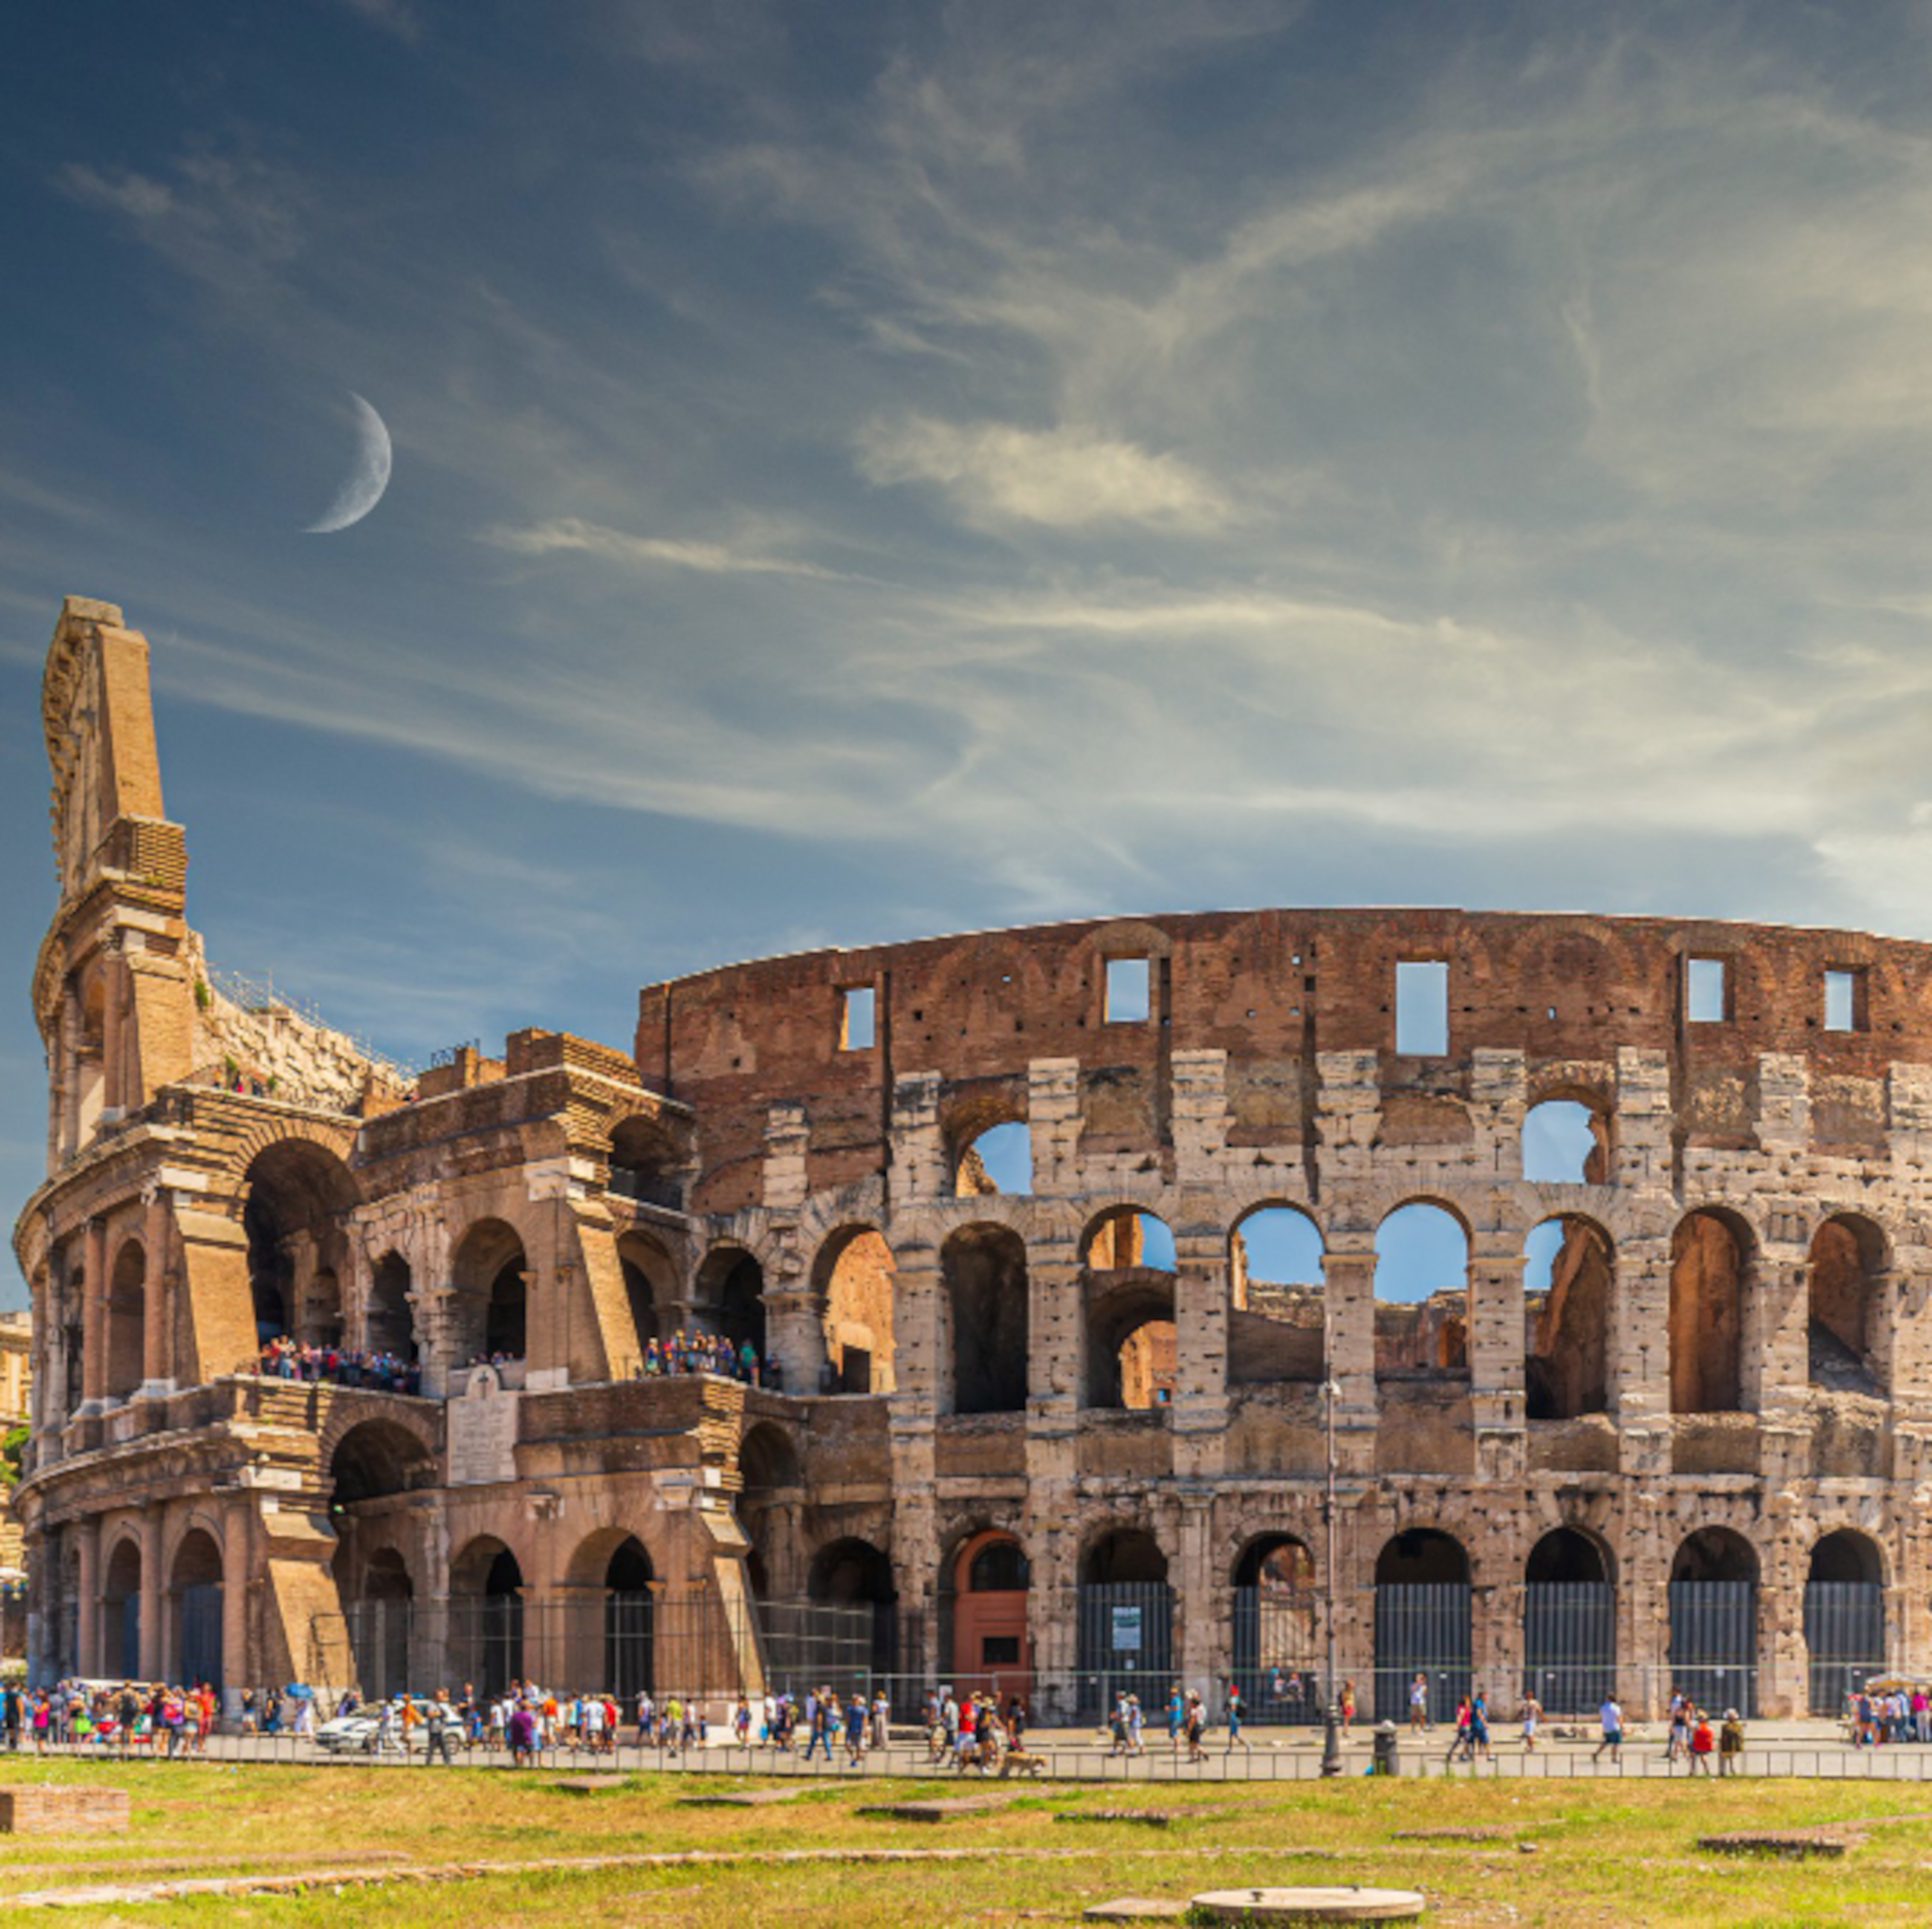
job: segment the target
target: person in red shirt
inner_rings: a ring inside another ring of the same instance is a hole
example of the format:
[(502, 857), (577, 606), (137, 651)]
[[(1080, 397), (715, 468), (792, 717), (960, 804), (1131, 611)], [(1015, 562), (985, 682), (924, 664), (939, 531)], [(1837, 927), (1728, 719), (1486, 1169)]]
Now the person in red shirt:
[(1701, 1773), (1708, 1778), (1712, 1775), (1711, 1758), (1714, 1746), (1714, 1738), (1707, 1715), (1701, 1709), (1696, 1712), (1690, 1742), (1690, 1766), (1693, 1775)]

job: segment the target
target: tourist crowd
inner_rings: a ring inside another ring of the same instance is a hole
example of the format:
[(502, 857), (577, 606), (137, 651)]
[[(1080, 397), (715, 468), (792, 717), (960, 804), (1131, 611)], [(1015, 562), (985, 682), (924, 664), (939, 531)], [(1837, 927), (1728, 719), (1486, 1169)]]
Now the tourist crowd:
[(215, 1691), (205, 1682), (190, 1689), (160, 1684), (122, 1683), (117, 1686), (75, 1681), (32, 1690), (10, 1683), (0, 1691), (0, 1730), (10, 1752), (30, 1743), (38, 1754), (52, 1747), (87, 1746), (127, 1755), (137, 1750), (174, 1757), (200, 1752), (216, 1724), (218, 1703)]
[(688, 1333), (682, 1328), (662, 1343), (654, 1337), (646, 1341), (638, 1373), (643, 1377), (707, 1373), (740, 1380), (747, 1384), (777, 1388), (781, 1382), (776, 1360), (764, 1359), (748, 1339), (735, 1348), (728, 1337), (699, 1332)]
[(1855, 1747), (1912, 1742), (1932, 1743), (1932, 1697), (1923, 1685), (1881, 1689), (1861, 1688), (1846, 1695), (1846, 1715), (1850, 1741)]
[(418, 1364), (386, 1350), (352, 1349), (334, 1345), (296, 1341), (284, 1335), (263, 1342), (255, 1367), (262, 1376), (302, 1383), (326, 1382), (337, 1385), (415, 1395), (421, 1392), (421, 1373)]

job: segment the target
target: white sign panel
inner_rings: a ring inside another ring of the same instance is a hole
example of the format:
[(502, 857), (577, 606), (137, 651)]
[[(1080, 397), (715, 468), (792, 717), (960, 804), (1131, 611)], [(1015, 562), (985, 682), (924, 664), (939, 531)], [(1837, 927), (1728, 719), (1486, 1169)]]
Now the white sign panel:
[(496, 1483), (514, 1479), (518, 1394), (503, 1389), (499, 1374), (485, 1365), (470, 1370), (462, 1395), (448, 1403), (446, 1416), (450, 1485), (455, 1486)]
[(1114, 1606), (1111, 1609), (1112, 1627), (1111, 1646), (1114, 1652), (1138, 1652), (1142, 1648), (1142, 1609), (1137, 1606)]

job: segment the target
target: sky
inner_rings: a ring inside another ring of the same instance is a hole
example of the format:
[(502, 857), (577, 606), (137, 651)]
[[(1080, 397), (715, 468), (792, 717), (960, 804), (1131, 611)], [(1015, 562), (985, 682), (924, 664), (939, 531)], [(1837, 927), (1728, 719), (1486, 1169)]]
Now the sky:
[[(1757, 918), (1932, 934), (1932, 8), (1922, 3), (1400, 5), (1366, 0), (1090, 4), (286, 0), (274, 7), (82, 1), (0, 11), (0, 1188), (23, 1198), (44, 1161), (44, 1074), (26, 987), (53, 896), (37, 680), (62, 594), (105, 597), (151, 638), (166, 803), (190, 840), (190, 914), (220, 964), (274, 980), (401, 1059), (534, 1022), (627, 1044), (639, 984), (747, 955), (1090, 914), (1261, 904), (1419, 903)], [(394, 444), (387, 496), (352, 528), (313, 535), (355, 460), (354, 394), (380, 412)]]

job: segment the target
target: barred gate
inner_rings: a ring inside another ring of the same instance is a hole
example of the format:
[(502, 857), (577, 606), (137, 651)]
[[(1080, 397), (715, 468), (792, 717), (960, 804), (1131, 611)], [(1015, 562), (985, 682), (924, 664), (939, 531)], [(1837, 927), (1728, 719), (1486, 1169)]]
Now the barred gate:
[[(375, 1599), (355, 1601), (345, 1605), (340, 1616), (354, 1678), (352, 1684), (328, 1683), (332, 1686), (355, 1685), (364, 1699), (383, 1699), (426, 1685), (410, 1680), (410, 1658), (414, 1604), (410, 1599)], [(308, 1671), (312, 1679), (318, 1675), (328, 1654), (340, 1652), (340, 1646), (327, 1646), (322, 1630), (316, 1629), (311, 1640), (316, 1652)]]
[(1873, 1583), (1814, 1583), (1806, 1586), (1804, 1603), (1804, 1631), (1809, 1653), (1809, 1702), (1814, 1714), (1837, 1715), (1843, 1712), (1847, 1696), (1886, 1668), (1883, 1589)]
[(1306, 1724), (1319, 1721), (1324, 1700), (1317, 1634), (1317, 1610), (1306, 1600), (1282, 1601), (1274, 1591), (1257, 1586), (1234, 1589), (1231, 1678), (1242, 1694), (1245, 1721), (1251, 1724)]
[(121, 1599), (118, 1633), (120, 1673), (123, 1679), (132, 1680), (140, 1678), (140, 1595), (131, 1592)]
[(1533, 1694), (1548, 1715), (1579, 1715), (1592, 1714), (1615, 1691), (1616, 1649), (1615, 1589), (1606, 1582), (1528, 1584), (1525, 1589), (1523, 1619), (1525, 1691)]
[(180, 1592), (181, 1637), (181, 1679), (188, 1685), (204, 1682), (218, 1685), (223, 1683), (222, 1617), (223, 1586), (218, 1582), (184, 1587)]
[(1107, 1719), (1118, 1694), (1133, 1694), (1150, 1717), (1164, 1707), (1174, 1684), (1172, 1634), (1173, 1594), (1166, 1583), (1090, 1583), (1077, 1589), (1078, 1697), (1077, 1708), (1079, 1718), (1098, 1721)]
[(843, 1699), (868, 1690), (872, 1673), (875, 1616), (872, 1604), (837, 1605), (796, 1600), (763, 1600), (755, 1604), (756, 1619), (768, 1686), (773, 1693), (788, 1691), (800, 1697), (815, 1688), (830, 1686)]
[(1756, 1584), (1750, 1581), (1671, 1582), (1667, 1589), (1670, 1633), (1666, 1656), (1670, 1688), (1688, 1693), (1698, 1706), (1715, 1712), (1734, 1706), (1748, 1720), (1756, 1715)]
[(1419, 1672), (1427, 1677), (1431, 1715), (1438, 1720), (1451, 1715), (1460, 1698), (1470, 1692), (1472, 1683), (1472, 1588), (1463, 1583), (1378, 1585), (1374, 1590), (1374, 1709), (1376, 1720), (1407, 1721), (1412, 1679)]

